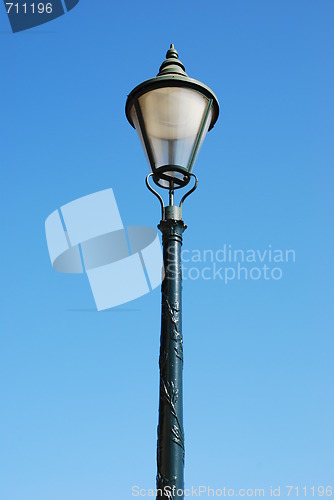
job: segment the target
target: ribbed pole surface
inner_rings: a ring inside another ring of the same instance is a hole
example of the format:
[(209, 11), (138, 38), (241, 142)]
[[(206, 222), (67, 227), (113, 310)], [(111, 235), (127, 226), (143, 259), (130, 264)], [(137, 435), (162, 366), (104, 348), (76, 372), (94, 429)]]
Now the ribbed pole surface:
[(160, 379), (159, 420), (158, 429), (157, 458), (157, 498), (174, 498), (183, 499), (184, 479), (184, 457), (185, 453), (183, 423), (183, 395), (182, 382), (183, 360), (182, 313), (182, 279), (181, 256), (182, 236), (185, 226), (182, 220), (172, 220), (161, 220), (159, 227), (162, 233), (165, 275), (162, 285), (162, 312), (160, 358), (159, 357)]

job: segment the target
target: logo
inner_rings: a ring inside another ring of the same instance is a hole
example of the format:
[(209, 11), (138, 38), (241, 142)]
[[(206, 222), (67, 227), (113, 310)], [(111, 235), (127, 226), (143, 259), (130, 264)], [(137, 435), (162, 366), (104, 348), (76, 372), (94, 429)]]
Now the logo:
[(45, 223), (46, 237), (51, 263), (55, 271), (66, 273), (86, 273), (98, 311), (100, 311), (120, 305), (145, 295), (160, 285), (162, 280), (163, 260), (161, 247), (157, 231), (150, 227), (132, 226), (124, 228), (112, 189), (107, 189), (78, 199), (63, 206), (49, 215)]
[(32, 28), (51, 21), (59, 17), (74, 8), (79, 2), (79, 0), (56, 0), (28, 1), (22, 0), (14, 2), (9, 2), (4, 0), (4, 2), (11, 27), (14, 33)]

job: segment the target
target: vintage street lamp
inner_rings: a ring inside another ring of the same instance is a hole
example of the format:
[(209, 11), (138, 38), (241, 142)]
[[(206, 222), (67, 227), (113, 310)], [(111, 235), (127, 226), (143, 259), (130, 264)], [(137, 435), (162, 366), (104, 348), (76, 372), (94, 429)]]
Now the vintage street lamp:
[[(185, 449), (184, 444), (183, 417), (182, 371), (183, 367), (182, 304), (181, 300), (182, 282), (181, 255), (182, 235), (186, 227), (182, 219), (182, 205), (186, 197), (197, 188), (197, 179), (192, 170), (196, 157), (208, 130), (212, 129), (218, 118), (219, 106), (217, 98), (207, 86), (198, 81), (188, 77), (173, 45), (171, 46), (157, 76), (138, 85), (128, 96), (126, 104), (126, 115), (128, 120), (138, 133), (152, 171), (146, 178), (147, 187), (158, 197), (162, 208), (162, 219), (158, 227), (162, 231), (163, 253), (165, 274), (162, 284), (162, 316), (159, 366), (160, 370), (160, 392), (157, 455), (157, 497), (183, 498), (184, 482), (183, 474)], [(174, 191), (187, 185), (193, 176), (195, 184), (181, 199), (179, 205), (174, 205)], [(169, 190), (169, 205), (164, 207), (163, 198), (148, 184), (151, 176), (156, 185)]]

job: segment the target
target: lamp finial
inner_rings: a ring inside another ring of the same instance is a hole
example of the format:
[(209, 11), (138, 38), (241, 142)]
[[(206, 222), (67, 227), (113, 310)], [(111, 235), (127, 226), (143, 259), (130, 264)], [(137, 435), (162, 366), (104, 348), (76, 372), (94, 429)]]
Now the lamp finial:
[(170, 44), (170, 47), (166, 55), (166, 60), (162, 64), (160, 68), (159, 72), (157, 76), (162, 76), (170, 74), (174, 74), (183, 76), (187, 76), (184, 65), (182, 63), (179, 59), (178, 53), (174, 46), (174, 44)]

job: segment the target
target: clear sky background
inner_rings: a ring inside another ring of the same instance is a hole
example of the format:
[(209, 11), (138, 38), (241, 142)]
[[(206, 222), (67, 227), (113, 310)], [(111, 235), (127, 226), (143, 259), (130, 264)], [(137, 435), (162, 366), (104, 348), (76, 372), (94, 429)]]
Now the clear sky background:
[(155, 488), (158, 402), (158, 359), (160, 328), (160, 289), (131, 303), (98, 314), (85, 276), (57, 274), (50, 265), (43, 224), (53, 210), (80, 197), (112, 186), (125, 224), (156, 226), (160, 218), (159, 204), (143, 185), (148, 168), (139, 140), (123, 114), (126, 98), (135, 85), (156, 75), (170, 43), (174, 43), (189, 75), (209, 85), (220, 99), (221, 115), (215, 128), (208, 134), (195, 166), (200, 186), (184, 205), (184, 220), (189, 225), (184, 237), (185, 250), (221, 249), (226, 245), (243, 249), (295, 249), (296, 261), (282, 264), (282, 280), (234, 280), (226, 285), (220, 279), (184, 281), (184, 418), (186, 442), (186, 486), (265, 488), (281, 485), (284, 498), (286, 486), (334, 486), (333, 195), (333, 87), (334, 5), (332, 0), (236, 0), (161, 2), (121, 2), (81, 0), (71, 12), (41, 27), (13, 35), (2, 4), (0, 8), (1, 96), (1, 132), (0, 136), (2, 245), (1, 250), (1, 437), (0, 500), (123, 500), (131, 498), (131, 487)]

